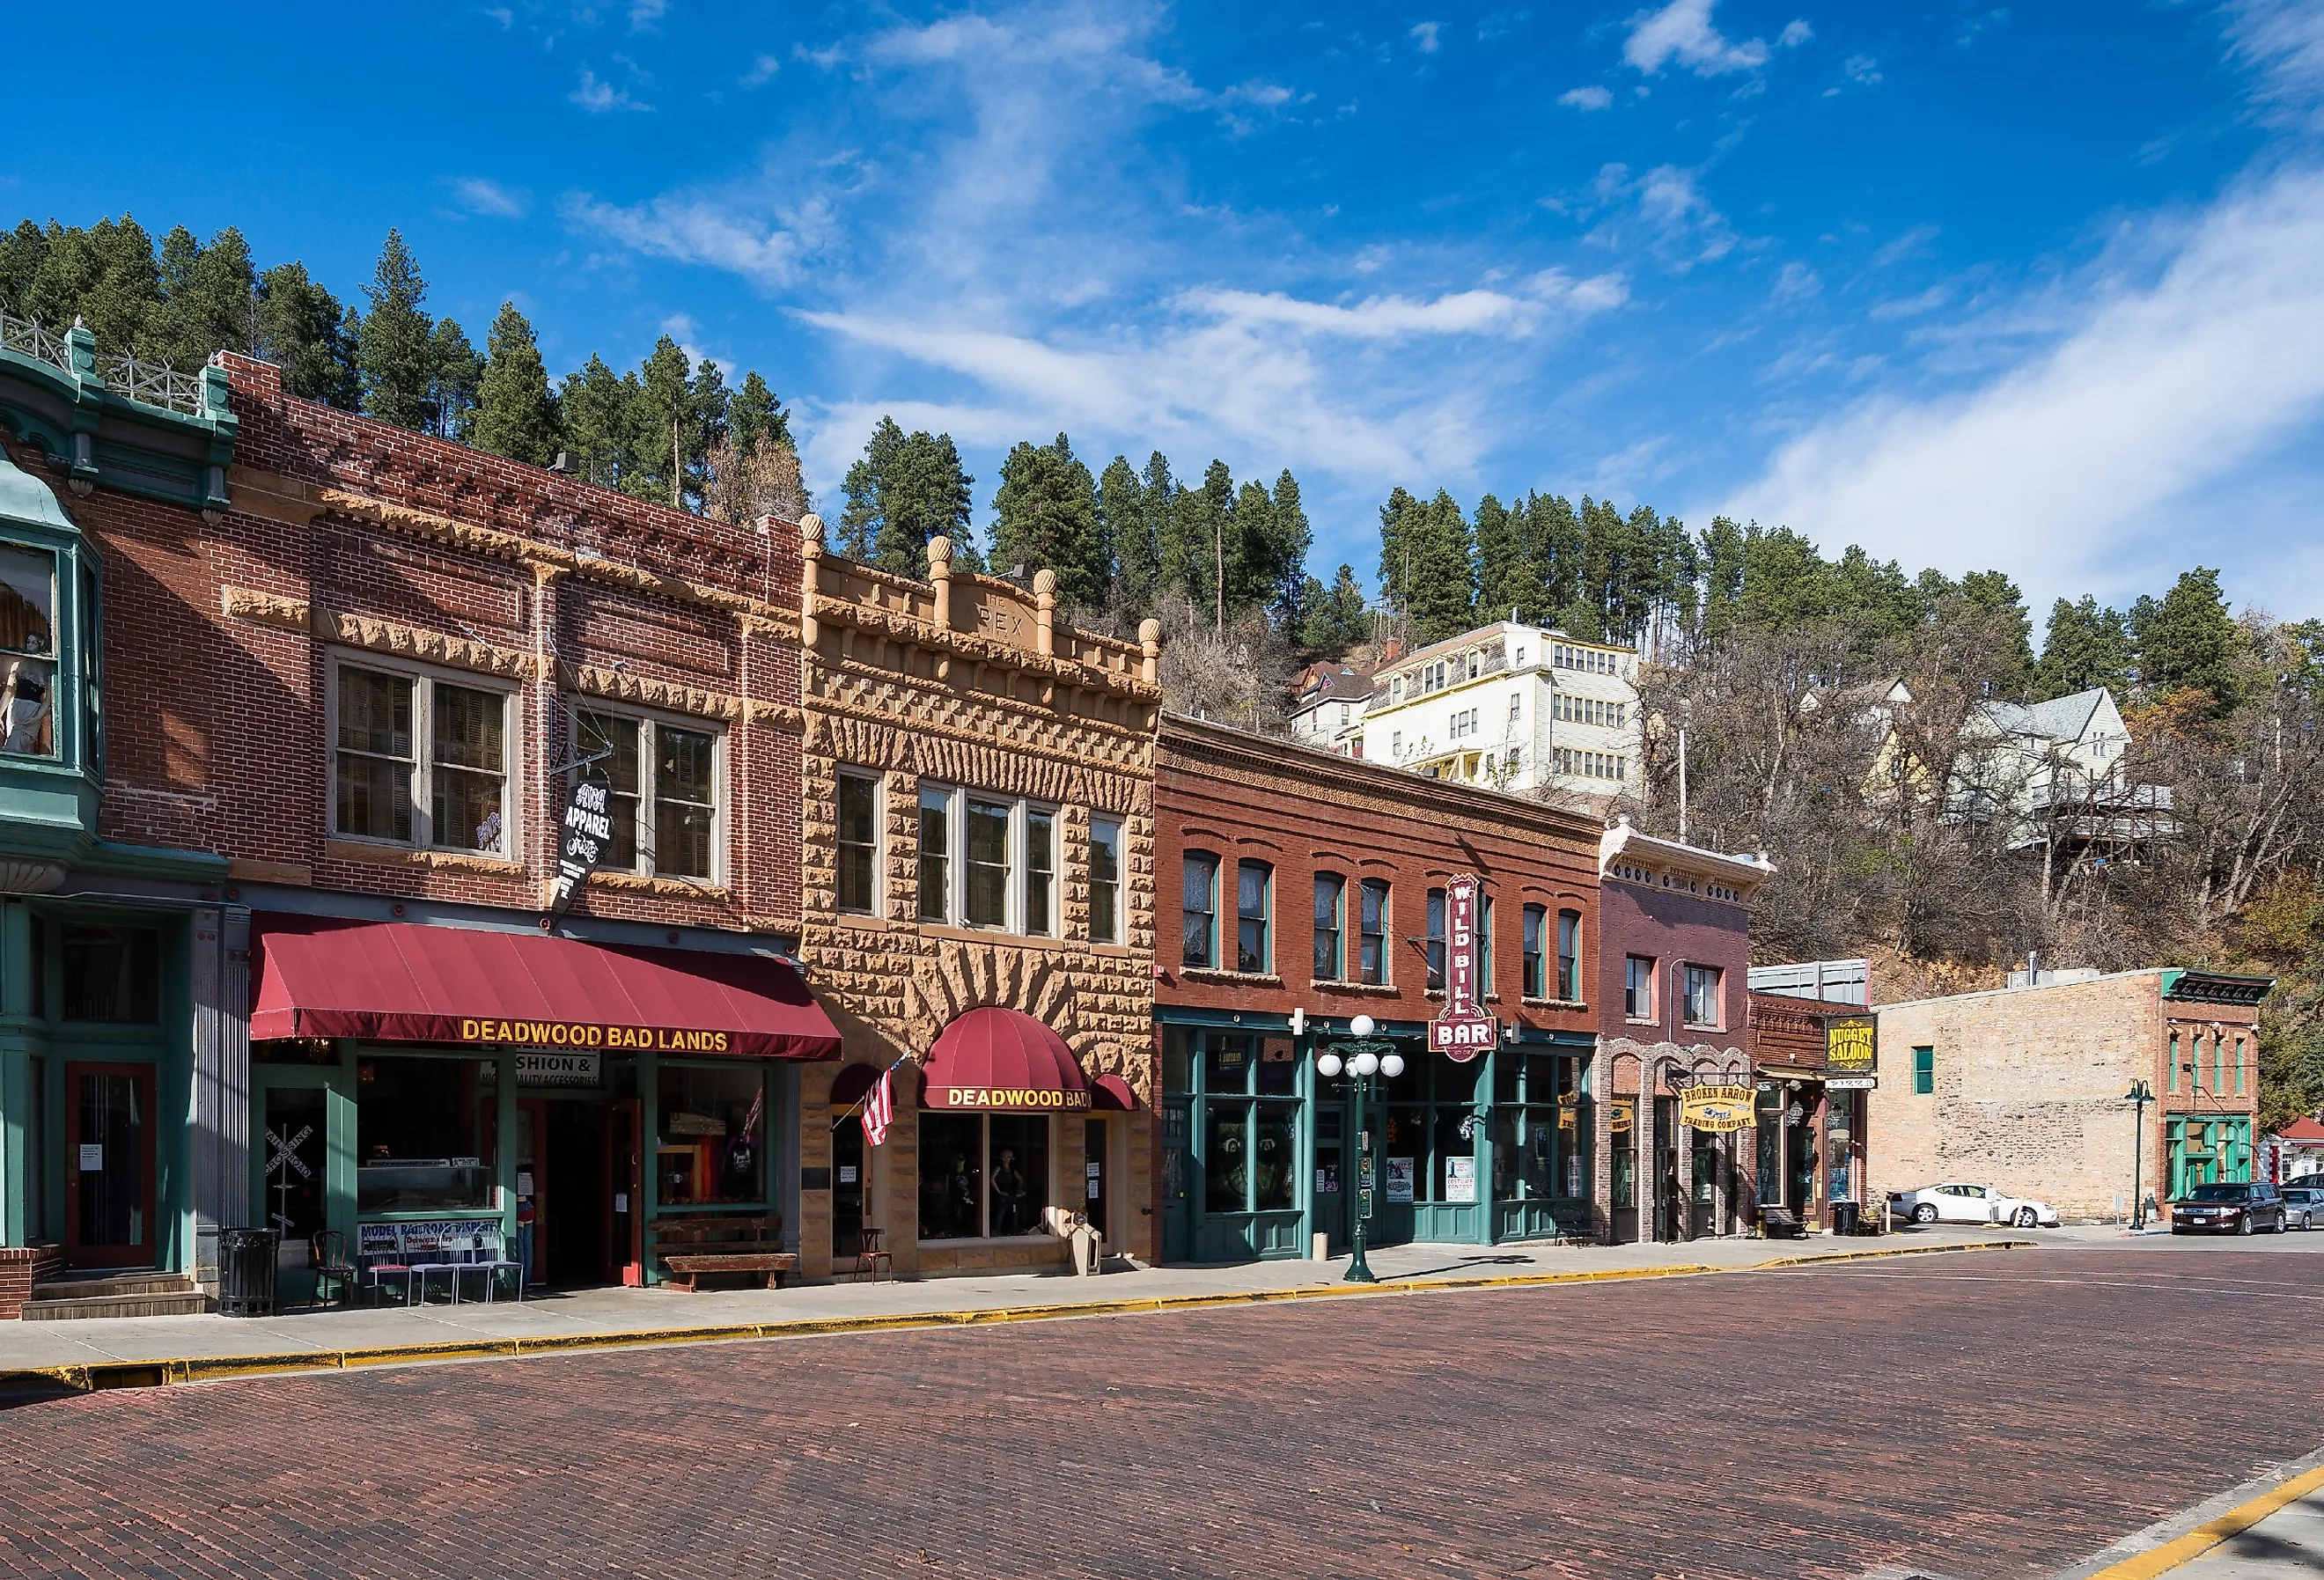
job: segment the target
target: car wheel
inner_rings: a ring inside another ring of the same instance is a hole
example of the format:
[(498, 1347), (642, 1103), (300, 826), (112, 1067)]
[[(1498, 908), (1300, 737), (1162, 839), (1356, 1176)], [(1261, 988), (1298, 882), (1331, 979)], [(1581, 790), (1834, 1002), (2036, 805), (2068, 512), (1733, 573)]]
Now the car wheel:
[(2312, 1213), (2303, 1212), (2301, 1222), (2301, 1227), (2303, 1231), (2310, 1231), (2314, 1228)]
[(2038, 1216), (2034, 1209), (2029, 1206), (2019, 1209), (2015, 1218), (2015, 1226), (2027, 1229), (2038, 1226)]
[(1913, 1209), (1911, 1216), (1914, 1223), (1920, 1224), (1934, 1224), (1938, 1217), (1938, 1209), (1933, 1204), (1924, 1202), (1916, 1205)]
[(2239, 1221), (2239, 1226), (2237, 1232), (2240, 1235), (2248, 1236), (2254, 1234), (2252, 1216), (2246, 1213)]

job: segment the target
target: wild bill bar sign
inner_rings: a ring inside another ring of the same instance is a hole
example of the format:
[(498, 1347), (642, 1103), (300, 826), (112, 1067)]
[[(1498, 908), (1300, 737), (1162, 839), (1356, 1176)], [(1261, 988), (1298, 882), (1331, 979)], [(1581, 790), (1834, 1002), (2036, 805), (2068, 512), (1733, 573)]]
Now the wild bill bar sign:
[(552, 919), (563, 916), (600, 860), (612, 835), (609, 782), (601, 777), (577, 776), (562, 822), (562, 840), (549, 915)]
[(1499, 1030), (1498, 1020), (1480, 1007), (1478, 997), (1476, 929), (1481, 882), (1474, 873), (1462, 873), (1448, 879), (1445, 894), (1443, 981), (1446, 997), (1443, 1013), (1429, 1023), (1429, 1048), (1457, 1062), (1470, 1062), (1495, 1045)]

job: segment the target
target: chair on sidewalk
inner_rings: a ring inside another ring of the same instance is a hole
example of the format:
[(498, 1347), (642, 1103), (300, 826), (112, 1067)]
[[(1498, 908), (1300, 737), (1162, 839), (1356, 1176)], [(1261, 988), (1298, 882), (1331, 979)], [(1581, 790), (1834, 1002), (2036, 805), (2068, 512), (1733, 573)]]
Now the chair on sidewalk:
[(880, 1281), (881, 1268), (885, 1265), (890, 1282), (894, 1278), (892, 1264), (893, 1253), (884, 1248), (884, 1229), (866, 1227), (860, 1231), (855, 1271), (859, 1274), (869, 1272), (873, 1282)]
[(401, 1277), (404, 1284), (404, 1303), (411, 1304), (414, 1275), (417, 1270), (404, 1247), (401, 1229), (395, 1225), (364, 1225), (362, 1232), (365, 1244), (360, 1253), (364, 1275), (368, 1278), (376, 1305), (383, 1294), (387, 1277)]
[[(348, 1252), (347, 1236), (342, 1231), (326, 1230), (316, 1233), (310, 1239), (310, 1261), (316, 1304), (325, 1306), (333, 1304), (352, 1307), (359, 1272)], [(326, 1291), (336, 1286), (336, 1300)]]
[(483, 1274), (485, 1304), (495, 1302), (498, 1275), (504, 1270), (513, 1271), (517, 1298), (520, 1304), (524, 1298), (525, 1270), (523, 1262), (501, 1255), (501, 1237), (496, 1231), (484, 1228), (466, 1237), (468, 1243), (463, 1247), (464, 1260), (459, 1261), (453, 1274), (455, 1305), (458, 1302), (458, 1280), (460, 1274), (472, 1271)]

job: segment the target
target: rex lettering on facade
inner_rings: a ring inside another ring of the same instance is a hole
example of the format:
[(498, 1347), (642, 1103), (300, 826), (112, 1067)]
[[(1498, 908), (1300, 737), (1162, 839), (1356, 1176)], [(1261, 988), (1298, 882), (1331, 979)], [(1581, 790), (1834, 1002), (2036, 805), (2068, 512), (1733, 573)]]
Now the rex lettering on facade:
[(723, 1030), (698, 1030), (610, 1025), (463, 1019), (461, 1039), (465, 1042), (491, 1044), (504, 1043), (535, 1047), (602, 1048), (672, 1053), (724, 1053), (730, 1050), (729, 1034)]

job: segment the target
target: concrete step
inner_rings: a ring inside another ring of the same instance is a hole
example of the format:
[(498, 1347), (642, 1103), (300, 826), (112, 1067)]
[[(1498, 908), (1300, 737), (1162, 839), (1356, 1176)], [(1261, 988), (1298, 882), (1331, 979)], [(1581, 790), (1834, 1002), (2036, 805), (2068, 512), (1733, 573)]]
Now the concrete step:
[(144, 1272), (78, 1277), (37, 1283), (21, 1313), (24, 1320), (62, 1320), (89, 1318), (202, 1314), (210, 1308), (209, 1298), (189, 1279), (179, 1274)]

